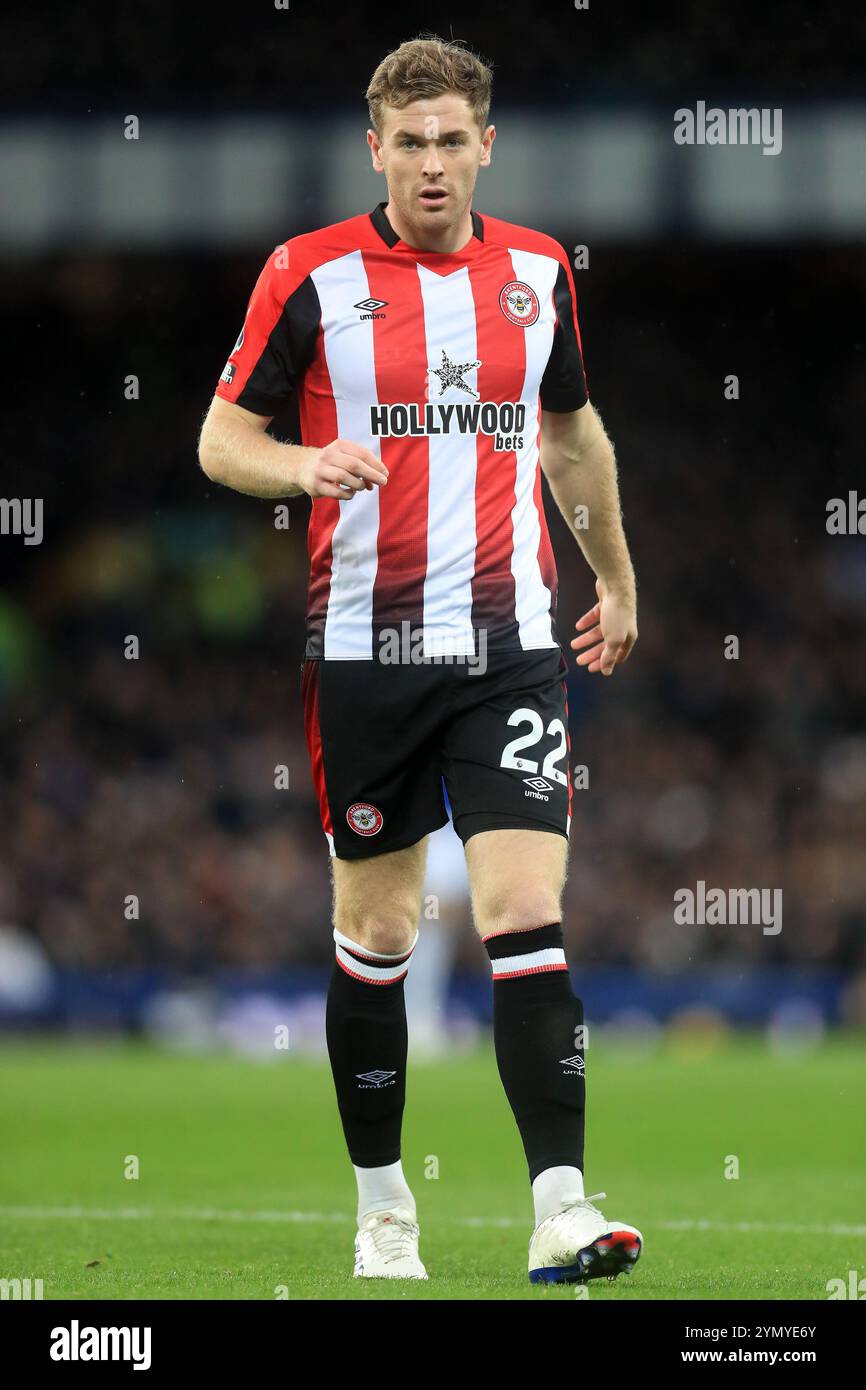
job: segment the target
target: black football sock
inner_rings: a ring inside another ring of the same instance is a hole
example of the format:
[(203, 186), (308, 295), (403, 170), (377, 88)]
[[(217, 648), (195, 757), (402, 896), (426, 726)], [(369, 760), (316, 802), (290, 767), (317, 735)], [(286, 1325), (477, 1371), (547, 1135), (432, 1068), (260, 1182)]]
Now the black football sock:
[(494, 1042), (500, 1076), (522, 1138), (531, 1181), (548, 1168), (566, 1166), (584, 1168), (585, 1084), (582, 1001), (572, 993), (559, 922), (534, 929), (491, 935), (484, 942), (492, 964), (494, 984)]
[(326, 1026), (327, 1043), (345, 1138), (351, 1160), (356, 1167), (375, 1168), (396, 1163), (400, 1157), (401, 1126), (405, 1099), (407, 1051), (407, 1025), (403, 985), (414, 945), (400, 955), (378, 954), (359, 946), (335, 929), (336, 959), (327, 999)]

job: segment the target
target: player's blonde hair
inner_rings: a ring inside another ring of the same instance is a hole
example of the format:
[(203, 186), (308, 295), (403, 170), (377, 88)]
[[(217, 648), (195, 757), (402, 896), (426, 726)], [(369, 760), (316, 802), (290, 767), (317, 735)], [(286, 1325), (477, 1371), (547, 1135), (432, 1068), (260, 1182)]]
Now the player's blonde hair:
[(381, 136), (384, 104), (400, 109), (417, 100), (434, 97), (454, 91), (469, 102), (475, 120), (482, 132), (488, 124), (493, 74), (491, 68), (459, 40), (444, 40), (435, 35), (424, 35), (403, 43), (383, 59), (376, 68), (366, 92), (371, 124), (376, 133)]

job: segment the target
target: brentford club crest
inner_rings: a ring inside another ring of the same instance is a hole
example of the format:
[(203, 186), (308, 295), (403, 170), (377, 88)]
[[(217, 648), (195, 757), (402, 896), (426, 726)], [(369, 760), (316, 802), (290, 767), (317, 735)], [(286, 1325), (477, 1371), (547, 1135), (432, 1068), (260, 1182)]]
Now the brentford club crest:
[(502, 312), (510, 322), (518, 326), (527, 327), (535, 323), (539, 315), (539, 302), (535, 291), (525, 282), (513, 281), (505, 285), (500, 292), (499, 303)]
[(347, 810), (347, 821), (350, 827), (358, 834), (364, 836), (375, 835), (381, 829), (383, 822), (382, 813), (374, 806), (368, 803), (355, 803)]

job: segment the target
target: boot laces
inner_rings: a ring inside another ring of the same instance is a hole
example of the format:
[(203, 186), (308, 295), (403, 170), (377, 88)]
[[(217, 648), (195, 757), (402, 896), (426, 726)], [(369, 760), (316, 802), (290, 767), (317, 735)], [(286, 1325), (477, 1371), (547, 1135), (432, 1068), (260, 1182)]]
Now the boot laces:
[(564, 1199), (561, 1212), (557, 1213), (557, 1217), (565, 1216), (578, 1209), (590, 1212), (599, 1217), (603, 1221), (605, 1216), (593, 1204), (595, 1200), (605, 1200), (608, 1195), (604, 1192), (599, 1192), (588, 1197), (569, 1199)]
[(414, 1239), (418, 1234), (418, 1225), (410, 1219), (401, 1217), (393, 1213), (372, 1214), (364, 1224), (363, 1229), (371, 1238), (377, 1252), (385, 1263), (391, 1263), (415, 1255)]

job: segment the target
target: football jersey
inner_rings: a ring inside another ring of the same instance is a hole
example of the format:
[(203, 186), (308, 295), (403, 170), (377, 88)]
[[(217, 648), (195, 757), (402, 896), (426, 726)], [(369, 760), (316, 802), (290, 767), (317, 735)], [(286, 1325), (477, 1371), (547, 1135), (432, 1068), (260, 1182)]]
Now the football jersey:
[(542, 502), (539, 442), (541, 411), (571, 412), (586, 404), (587, 396), (571, 267), (561, 246), (544, 234), (471, 211), (473, 235), (461, 251), (444, 253), (414, 249), (397, 236), (381, 202), (375, 210), (287, 241), (269, 256), (254, 289), (241, 332), (216, 389), (219, 396), (257, 414), (275, 416), (296, 391), (303, 445), (321, 447), (340, 437), (367, 446), (390, 472), (388, 484), (357, 492), (352, 499), (314, 498), (308, 530), (309, 569), (306, 658), (372, 660), (397, 636), (426, 658), (470, 656), (478, 652), (481, 633), (489, 651), (555, 648), (556, 570)]

